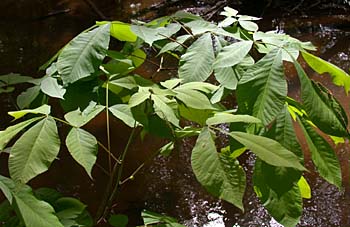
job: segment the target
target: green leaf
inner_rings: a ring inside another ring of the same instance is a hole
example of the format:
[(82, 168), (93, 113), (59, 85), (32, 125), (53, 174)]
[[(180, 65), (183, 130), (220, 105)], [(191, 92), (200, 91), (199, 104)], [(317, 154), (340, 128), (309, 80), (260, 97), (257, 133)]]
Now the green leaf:
[(66, 197), (62, 197), (55, 201), (54, 206), (56, 211), (56, 215), (59, 219), (62, 224), (66, 227), (70, 227), (81, 226), (83, 226), (79, 224), (79, 217), (82, 215), (86, 208), (86, 205), (74, 198)]
[(350, 89), (350, 76), (344, 71), (338, 67), (329, 62), (326, 61), (316, 56), (309, 53), (302, 51), (302, 55), (304, 59), (312, 69), (318, 73), (322, 74), (323, 73), (329, 73), (332, 77), (333, 83), (338, 86), (343, 86), (346, 93), (348, 94), (348, 93)]
[(97, 141), (95, 137), (93, 135), (86, 131), (80, 128), (73, 127), (66, 137), (66, 143), (68, 150), (74, 159), (82, 166), (83, 166), (86, 171), (90, 177), (91, 179), (92, 177), (92, 169), (96, 161), (97, 157), (96, 157), (98, 150)]
[(205, 95), (198, 91), (194, 90), (177, 88), (177, 89), (173, 90), (178, 94), (176, 94), (176, 98), (182, 101), (186, 106), (196, 109), (215, 109), (215, 107), (213, 107), (209, 100)]
[(217, 90), (218, 88), (219, 87), (210, 83), (204, 82), (190, 82), (188, 83), (183, 84), (176, 88), (176, 90), (180, 89), (183, 90), (187, 89), (192, 90), (196, 90), (201, 91), (205, 93), (211, 93)]
[(60, 148), (60, 142), (55, 121), (50, 117), (46, 117), (28, 130), (16, 141), (12, 148), (11, 153), (9, 157), (9, 170), (11, 178), (19, 182), (23, 183), (27, 182), (36, 176), (46, 171), (49, 167), (51, 163), (57, 156)]
[(129, 102), (129, 107), (131, 108), (136, 106), (142, 103), (148, 99), (150, 98), (151, 92), (150, 94), (149, 90), (144, 90), (140, 91), (140, 89), (138, 93), (136, 93), (130, 97)]
[(14, 85), (22, 83), (30, 83), (35, 85), (39, 85), (42, 79), (41, 78), (37, 79), (27, 76), (23, 76), (19, 74), (13, 73), (9, 73), (9, 74), (0, 76), (0, 87), (4, 86), (3, 85), (7, 86)]
[(251, 21), (240, 20), (239, 18), (239, 21), (238, 21), (241, 27), (248, 31), (252, 31), (254, 32), (258, 30), (259, 28), (257, 24)]
[[(110, 31), (110, 35), (115, 38), (121, 41), (132, 42), (136, 42), (137, 38), (137, 37), (131, 30), (131, 25), (129, 24), (118, 21), (112, 21), (111, 24)], [(111, 22), (106, 21), (102, 21), (100, 22), (96, 22), (97, 25), (102, 25), (110, 23)]]
[(218, 112), (220, 113), (216, 113), (213, 117), (207, 119), (206, 124), (209, 125), (214, 125), (219, 124), (236, 122), (253, 123), (257, 123), (257, 124), (261, 123), (261, 120), (258, 119), (249, 115), (235, 115), (228, 113), (222, 112)]
[(299, 122), (302, 127), (311, 155), (313, 161), (320, 175), (326, 180), (330, 183), (336, 185), (340, 190), (342, 182), (340, 163), (334, 151), (327, 141), (316, 132), (308, 122), (302, 118), (298, 118)]
[(43, 200), (49, 203), (50, 204), (54, 204), (58, 199), (62, 197), (62, 194), (60, 193), (56, 190), (51, 188), (47, 188), (43, 187), (43, 188), (36, 189), (34, 192), (35, 197), (39, 199), (39, 200)]
[(237, 69), (230, 67), (226, 67), (228, 68), (220, 68), (214, 69), (214, 73), (215, 77), (220, 84), (226, 88), (231, 90), (235, 90), (237, 86), (238, 82), (241, 77), (238, 72)]
[(132, 61), (135, 67), (136, 68), (142, 65), (147, 57), (146, 53), (141, 49), (138, 49), (134, 50), (128, 58)]
[(260, 159), (271, 165), (275, 166), (290, 167), (303, 171), (305, 170), (304, 166), (300, 164), (298, 157), (290, 151), (285, 148), (277, 142), (271, 139), (264, 137), (250, 134), (241, 132), (231, 132), (229, 135), (239, 142), (256, 154)]
[(108, 218), (108, 223), (113, 226), (116, 227), (126, 227), (128, 223), (129, 219), (128, 221), (128, 216), (120, 214), (116, 214), (118, 215), (111, 215), (109, 219)]
[(219, 53), (214, 63), (213, 69), (230, 67), (236, 65), (242, 61), (247, 55), (252, 47), (253, 43), (252, 41), (240, 41), (224, 47)]
[(1, 175), (0, 176), (0, 189), (3, 193), (10, 204), (14, 203), (13, 202), (13, 197), (12, 192), (15, 190), (16, 186), (12, 179), (5, 177)]
[(127, 125), (132, 128), (138, 125), (138, 124), (135, 120), (132, 114), (130, 106), (126, 104), (116, 104), (116, 105), (109, 107), (109, 111), (117, 118), (124, 122)]
[(181, 127), (179, 125), (179, 119), (176, 115), (173, 109), (168, 105), (167, 101), (169, 102), (170, 100), (163, 96), (153, 95), (152, 93), (151, 98), (153, 102), (153, 105), (155, 112), (158, 116), (166, 121), (168, 121), (172, 124), (177, 127)]
[(261, 201), (270, 214), (275, 220), (281, 224), (286, 227), (292, 227), (296, 226), (299, 221), (302, 214), (303, 209), (302, 204), (302, 200), (299, 189), (295, 182), (290, 189), (282, 194), (279, 195), (266, 184), (268, 179), (274, 177), (266, 173), (261, 167), (262, 162), (258, 159), (255, 165), (253, 180), (254, 184), (254, 188)]
[(2, 151), (6, 146), (10, 140), (25, 128), (34, 122), (40, 120), (38, 119), (42, 119), (42, 117), (36, 117), (38, 118), (33, 118), (9, 127), (4, 130), (5, 131), (0, 131), (0, 151)]
[(176, 219), (168, 216), (158, 214), (150, 211), (145, 210), (141, 213), (145, 226), (159, 223), (164, 223), (165, 225), (165, 227), (185, 227), (185, 226), (178, 224)]
[(209, 33), (203, 35), (199, 38), (187, 49), (186, 53), (181, 56), (179, 71), (178, 69), (179, 78), (183, 80), (182, 82), (185, 83), (195, 81), (205, 81), (209, 77), (212, 72), (212, 65), (215, 59), (211, 36)]
[(176, 79), (170, 79), (159, 83), (164, 87), (169, 89), (173, 89), (174, 88), (181, 83), (181, 79), (180, 79), (174, 78)]
[(280, 49), (276, 49), (265, 56), (259, 61), (247, 70), (243, 75), (237, 86), (237, 99), (240, 112), (241, 113), (252, 115), (262, 120), (264, 125), (268, 125), (282, 110), (287, 94), (287, 83), (284, 77), (282, 59), (282, 53)]
[(41, 83), (40, 87), (41, 91), (51, 97), (60, 98), (60, 99), (64, 99), (63, 97), (66, 91), (62, 86), (58, 84), (57, 79), (50, 77), (46, 77)]
[(19, 213), (23, 220), (26, 227), (64, 227), (59, 221), (59, 219), (55, 216), (55, 212), (53, 208), (47, 203), (39, 200), (35, 198), (31, 190), (28, 186), (24, 186), (17, 192), (13, 194), (16, 205)]
[(182, 44), (191, 37), (193, 36), (189, 35), (183, 35), (178, 37), (177, 36), (176, 42), (174, 41), (172, 41), (163, 46), (161, 50), (159, 51), (158, 55), (159, 55), (166, 52), (171, 51), (175, 51), (180, 50), (181, 44)]
[(14, 111), (8, 112), (9, 115), (15, 118), (14, 120), (21, 118), (27, 114), (39, 114), (46, 115), (50, 114), (51, 110), (51, 108), (50, 106), (46, 104), (34, 109), (27, 109), (16, 111)]
[(299, 63), (295, 61), (294, 64), (298, 73), (301, 84), (301, 95), (303, 103), (304, 108), (312, 122), (321, 130), (327, 134), (340, 137), (344, 137), (349, 135), (347, 128), (347, 118), (345, 112), (342, 108), (338, 101), (324, 88), (315, 84), (309, 79)]
[(69, 123), (70, 124), (75, 127), (81, 127), (86, 124), (94, 118), (105, 109), (105, 107), (101, 105), (97, 105), (95, 102), (91, 101), (88, 107), (87, 106), (83, 112), (82, 113), (78, 107), (78, 109), (67, 113), (64, 117)]
[(204, 128), (198, 138), (195, 146), (192, 151), (191, 162), (193, 171), (197, 179), (211, 194), (231, 203), (243, 211), (243, 205), (242, 201), (246, 185), (246, 181), (245, 172), (236, 159), (231, 159), (228, 155), (217, 153), (216, 147), (208, 128)]
[(217, 25), (214, 24), (207, 21), (201, 20), (195, 20), (185, 24), (186, 27), (190, 28), (192, 33), (194, 36), (199, 35), (203, 33), (209, 32), (213, 32), (217, 30), (218, 29)]
[(64, 84), (73, 83), (78, 80), (89, 76), (96, 71), (99, 66), (106, 55), (106, 50), (108, 49), (110, 38), (110, 24), (106, 24), (88, 32), (82, 33), (77, 36), (66, 46), (64, 48), (58, 58), (57, 63), (57, 68), (60, 75), (62, 79)]
[(36, 86), (31, 87), (26, 90), (19, 95), (17, 97), (17, 104), (20, 109), (22, 109), (30, 106), (31, 103), (37, 98), (40, 93), (40, 86), (36, 85)]
[(212, 114), (213, 110), (203, 109), (197, 109), (186, 106), (182, 104), (179, 104), (178, 106), (179, 108), (180, 116), (186, 119), (197, 123), (203, 126), (205, 125), (206, 121)]
[(143, 26), (137, 25), (133, 25), (132, 24), (131, 29), (136, 35), (142, 39), (151, 46), (152, 46), (153, 42), (157, 41), (158, 40), (166, 39), (176, 33), (181, 29), (180, 25), (176, 23), (172, 23), (165, 27), (162, 27), (154, 28)]
[(302, 175), (299, 181), (298, 180), (298, 185), (302, 198), (311, 199), (311, 189), (308, 183), (304, 177)]
[(159, 149), (159, 154), (165, 157), (168, 157), (170, 155), (174, 148), (174, 141), (170, 141), (170, 142), (166, 144)]

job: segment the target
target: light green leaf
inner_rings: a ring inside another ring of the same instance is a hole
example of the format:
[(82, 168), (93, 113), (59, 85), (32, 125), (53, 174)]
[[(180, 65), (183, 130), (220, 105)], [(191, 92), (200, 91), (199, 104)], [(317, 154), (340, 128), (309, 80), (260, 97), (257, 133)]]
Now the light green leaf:
[(183, 104), (179, 103), (178, 107), (179, 107), (180, 116), (186, 119), (197, 123), (201, 125), (202, 126), (204, 126), (206, 121), (212, 114), (213, 110), (203, 109), (197, 109), (186, 106)]
[(214, 24), (207, 21), (201, 20), (195, 20), (185, 24), (185, 26), (191, 29), (192, 34), (196, 36), (197, 35), (208, 32), (212, 32), (218, 29), (217, 25)]
[(83, 166), (86, 171), (90, 177), (91, 179), (92, 177), (91, 173), (94, 165), (96, 161), (96, 157), (98, 150), (97, 141), (96, 139), (93, 135), (86, 131), (80, 128), (73, 127), (66, 137), (66, 143), (68, 150), (74, 159), (82, 166)]
[(21, 183), (25, 183), (36, 176), (46, 171), (49, 167), (51, 163), (57, 156), (60, 148), (60, 142), (55, 121), (50, 117), (46, 117), (28, 130), (18, 139), (12, 147), (11, 153), (9, 157), (9, 170), (11, 178)]
[(39, 200), (35, 198), (31, 190), (28, 186), (25, 186), (19, 190), (21, 191), (14, 193), (14, 199), (20, 215), (22, 218), (26, 227), (64, 227), (59, 221), (56, 215), (55, 217), (55, 212), (53, 208), (48, 203)]
[(51, 107), (48, 105), (45, 104), (37, 108), (33, 109), (23, 109), (25, 110), (14, 111), (8, 112), (9, 115), (15, 118), (14, 120), (21, 118), (27, 114), (41, 114), (46, 115), (50, 114), (51, 110)]
[(171, 89), (175, 88), (176, 86), (180, 84), (182, 80), (180, 79), (174, 78), (176, 79), (170, 79), (163, 82), (160, 82), (161, 85), (166, 88)]
[(145, 226), (150, 225), (160, 223), (164, 224), (165, 227), (185, 227), (185, 226), (178, 224), (176, 219), (168, 216), (163, 215), (149, 211), (145, 210), (141, 213)]
[(155, 112), (160, 118), (166, 120), (164, 121), (169, 121), (169, 122), (177, 127), (181, 127), (179, 125), (179, 119), (176, 115), (174, 111), (168, 104), (166, 101), (168, 101), (166, 97), (154, 95), (152, 93), (151, 98), (153, 102), (153, 105)]
[(255, 153), (260, 159), (271, 165), (275, 166), (290, 167), (303, 171), (305, 170), (304, 166), (300, 164), (300, 162), (297, 156), (277, 142), (271, 139), (264, 137), (250, 134), (241, 132), (231, 132), (230, 135), (236, 140), (242, 144), (248, 149)]
[(14, 85), (22, 83), (30, 83), (35, 85), (39, 85), (42, 79), (41, 78), (37, 79), (27, 76), (23, 76), (19, 74), (13, 73), (9, 73), (9, 74), (0, 76), (0, 87), (4, 86), (3, 85), (7, 86)]
[(227, 27), (235, 23), (236, 21), (237, 23), (237, 19), (232, 17), (228, 17), (226, 18), (218, 24), (218, 27)]
[(214, 69), (220, 68), (224, 68), (233, 66), (239, 63), (246, 57), (250, 50), (254, 42), (250, 41), (240, 41), (224, 47), (219, 53), (214, 63)]
[(40, 93), (40, 86), (36, 85), (36, 86), (31, 87), (26, 90), (19, 95), (18, 95), (16, 100), (17, 102), (18, 107), (21, 109), (28, 107), (29, 107), (32, 102), (37, 98)]
[(214, 93), (210, 99), (210, 102), (214, 104), (219, 103), (221, 101), (225, 94), (225, 87), (221, 86), (214, 92)]
[(132, 24), (131, 29), (136, 35), (142, 39), (151, 46), (152, 46), (153, 42), (157, 41), (158, 40), (166, 39), (176, 33), (181, 29), (181, 25), (180, 25), (176, 23), (172, 23), (164, 27), (153, 28), (139, 25), (133, 25)]
[(299, 78), (301, 83), (301, 96), (303, 103), (304, 108), (312, 122), (321, 130), (326, 133), (330, 135), (341, 137), (345, 137), (349, 135), (347, 128), (347, 117), (342, 107), (332, 94), (320, 85), (315, 84), (309, 79), (299, 63), (295, 61), (294, 64), (298, 73)]
[(182, 101), (186, 106), (196, 109), (215, 109), (212, 105), (207, 97), (208, 96), (206, 96), (200, 92), (195, 90), (185, 89), (176, 89), (174, 90), (177, 94), (176, 93), (176, 98)]
[(185, 89), (196, 90), (201, 91), (205, 93), (211, 93), (217, 90), (218, 88), (219, 87), (210, 83), (204, 82), (190, 82), (188, 83), (183, 84), (176, 88), (176, 90), (180, 89), (181, 90), (187, 90)]
[(116, 105), (109, 107), (109, 111), (117, 118), (121, 120), (127, 125), (132, 128), (138, 125), (138, 124), (135, 120), (132, 114), (130, 106), (126, 104), (116, 104)]
[(12, 179), (5, 177), (1, 175), (0, 176), (0, 189), (5, 196), (9, 203), (12, 204), (13, 202), (13, 196), (12, 194), (16, 187), (15, 183)]
[(175, 134), (177, 138), (183, 138), (197, 136), (199, 135), (201, 130), (200, 128), (196, 128), (188, 126), (187, 126), (182, 129), (175, 129)]
[(262, 120), (264, 125), (268, 125), (282, 110), (287, 94), (287, 83), (284, 77), (282, 58), (282, 51), (279, 49), (275, 49), (265, 56), (259, 61), (247, 70), (243, 75), (237, 86), (237, 99), (240, 112), (246, 114), (252, 115)]
[(242, 201), (245, 190), (246, 183), (245, 174), (242, 167), (241, 167), (236, 159), (233, 159), (226, 155), (217, 153), (216, 147), (208, 128), (204, 128), (198, 138), (195, 146), (192, 151), (191, 162), (192, 168), (197, 179), (211, 194), (231, 203), (242, 210), (244, 209)]
[(133, 76), (128, 76), (124, 77), (114, 80), (109, 81), (110, 84), (125, 88), (130, 90), (138, 87), (139, 86), (152, 86), (153, 84), (152, 82), (147, 80), (142, 77), (135, 75)]
[(159, 149), (159, 154), (163, 156), (168, 157), (174, 148), (174, 142), (172, 141), (168, 143), (163, 146)]
[(239, 22), (240, 26), (246, 30), (255, 32), (256, 31), (259, 29), (258, 25), (255, 23), (251, 21), (239, 20)]
[(147, 57), (146, 53), (141, 49), (137, 49), (132, 52), (132, 54), (127, 58), (131, 59), (135, 67), (136, 68), (142, 65)]
[(218, 112), (220, 113), (216, 113), (213, 117), (207, 119), (206, 124), (209, 125), (213, 125), (225, 123), (239, 122), (250, 123), (257, 123), (257, 124), (261, 123), (261, 119), (260, 121), (259, 119), (249, 115), (235, 115), (228, 113), (222, 112)]
[(42, 117), (35, 117), (37, 118), (33, 118), (9, 127), (4, 130), (5, 131), (0, 131), (0, 151), (2, 151), (6, 146), (10, 140), (25, 128), (34, 122), (40, 120), (38, 119), (42, 119)]
[(77, 36), (66, 46), (64, 48), (58, 58), (57, 63), (57, 68), (60, 75), (62, 79), (64, 84), (74, 83), (80, 79), (84, 78), (89, 76), (97, 70), (102, 61), (106, 55), (106, 50), (108, 49), (110, 38), (110, 24), (106, 24), (88, 32), (82, 33)]
[[(115, 38), (121, 41), (132, 42), (136, 42), (137, 38), (137, 37), (131, 30), (131, 25), (129, 24), (118, 21), (112, 21), (111, 24), (110, 31), (110, 35)], [(111, 23), (107, 21), (103, 21), (99, 22), (96, 22), (97, 25), (103, 25), (109, 23)]]
[(205, 81), (209, 77), (212, 72), (212, 65), (214, 61), (214, 51), (213, 49), (211, 35), (208, 33), (203, 35), (194, 42), (187, 50), (185, 54), (181, 56), (180, 63), (179, 72), (179, 78), (183, 80), (182, 82), (184, 83), (196, 81)]
[(222, 15), (229, 17), (236, 17), (238, 13), (238, 11), (230, 7), (226, 6), (225, 8), (224, 6), (224, 11), (219, 14)]
[(302, 55), (304, 59), (312, 69), (321, 74), (324, 73), (329, 73), (332, 77), (333, 83), (338, 86), (343, 86), (346, 93), (348, 94), (348, 93), (350, 89), (350, 75), (338, 67), (329, 62), (326, 61), (316, 56), (309, 53), (302, 51)]
[(228, 67), (224, 68), (220, 68), (214, 69), (214, 73), (215, 77), (221, 85), (228, 89), (233, 90), (235, 90), (237, 86), (240, 76), (237, 71), (237, 70), (231, 67)]
[(138, 91), (140, 92), (136, 93), (130, 97), (129, 102), (129, 106), (130, 108), (136, 106), (140, 104), (151, 97), (150, 96), (151, 93), (148, 91), (142, 90), (144, 91)]
[(327, 141), (316, 132), (308, 122), (302, 118), (298, 118), (299, 122), (302, 127), (309, 149), (311, 152), (311, 156), (317, 170), (322, 177), (330, 183), (336, 185), (340, 190), (342, 183), (340, 163), (334, 151)]
[(57, 79), (50, 77), (46, 77), (41, 83), (40, 87), (41, 91), (51, 97), (60, 98), (60, 99), (64, 99), (63, 97), (66, 91), (62, 86), (58, 84)]
[(70, 124), (75, 127), (81, 127), (86, 124), (94, 118), (102, 111), (106, 108), (105, 107), (101, 105), (98, 105), (94, 102), (90, 102), (89, 106), (85, 108), (85, 109), (82, 113), (78, 107), (78, 109), (67, 113), (64, 117), (69, 123)]
[(309, 199), (311, 199), (311, 189), (308, 183), (304, 177), (302, 175), (299, 181), (298, 180), (298, 185), (302, 198)]

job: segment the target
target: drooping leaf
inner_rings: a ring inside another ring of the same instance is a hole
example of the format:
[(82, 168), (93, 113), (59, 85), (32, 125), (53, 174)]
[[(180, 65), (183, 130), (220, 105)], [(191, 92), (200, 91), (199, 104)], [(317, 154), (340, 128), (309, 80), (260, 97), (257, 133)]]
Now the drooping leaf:
[(78, 80), (89, 76), (96, 71), (99, 66), (106, 55), (106, 50), (108, 49), (110, 38), (110, 24), (106, 24), (88, 32), (82, 33), (77, 36), (66, 46), (64, 48), (58, 58), (57, 63), (57, 68), (60, 75), (62, 79), (64, 84), (73, 83)]
[(218, 112), (220, 113), (216, 113), (213, 117), (207, 119), (206, 124), (208, 125), (212, 125), (226, 123), (238, 122), (251, 123), (257, 123), (257, 124), (261, 123), (261, 120), (258, 119), (249, 115), (236, 115), (228, 113), (222, 112)]
[(36, 86), (31, 87), (26, 90), (19, 95), (18, 95), (16, 100), (17, 102), (17, 104), (20, 109), (27, 108), (28, 108), (33, 101), (37, 98), (40, 93), (40, 86), (36, 85)]
[(51, 205), (43, 201), (38, 200), (33, 194), (31, 190), (28, 186), (23, 186), (19, 191), (13, 194), (15, 203), (18, 210), (19, 214), (22, 218), (26, 227), (64, 227), (59, 221), (56, 215), (55, 217), (55, 212)]
[(341, 188), (342, 181), (341, 174), (341, 170), (339, 161), (333, 149), (323, 137), (318, 134), (306, 120), (302, 118), (298, 118), (303, 130), (309, 149), (311, 152), (312, 160), (315, 165), (317, 170), (322, 177), (330, 183), (335, 185), (339, 188)]
[(198, 91), (194, 90), (178, 88), (174, 90), (177, 94), (176, 93), (176, 98), (182, 101), (186, 106), (196, 109), (215, 109), (212, 105), (207, 97), (202, 93)]
[(105, 109), (105, 107), (101, 105), (97, 105), (96, 103), (92, 101), (89, 105), (90, 106), (86, 107), (84, 111), (81, 111), (78, 107), (78, 109), (67, 113), (64, 117), (72, 126), (77, 127), (81, 127), (86, 124), (94, 118)]
[(348, 94), (348, 93), (350, 89), (350, 75), (335, 65), (307, 52), (303, 51), (302, 55), (304, 59), (312, 69), (321, 74), (324, 73), (329, 73), (332, 77), (333, 83), (338, 86), (343, 86), (346, 93)]
[(96, 157), (98, 149), (97, 142), (96, 138), (93, 135), (86, 131), (80, 128), (73, 127), (66, 137), (66, 143), (68, 150), (74, 159), (82, 166), (83, 166), (86, 171), (90, 177), (91, 179), (92, 177), (91, 173), (94, 165), (96, 161), (97, 157)]
[(211, 35), (207, 33), (203, 35), (194, 42), (187, 50), (185, 54), (181, 56), (180, 62), (180, 66), (178, 72), (179, 74), (179, 78), (183, 80), (182, 82), (184, 83), (196, 81), (205, 81), (209, 77), (212, 72), (212, 65), (215, 59), (214, 54), (212, 43)]
[(69, 227), (82, 226), (79, 222), (79, 218), (83, 213), (86, 209), (86, 205), (77, 199), (68, 197), (62, 197), (55, 201), (54, 205), (56, 213), (56, 215), (64, 226), (65, 227)]
[(263, 124), (267, 125), (281, 112), (287, 95), (287, 83), (284, 77), (282, 59), (282, 53), (280, 49), (275, 49), (265, 56), (259, 61), (247, 70), (243, 75), (237, 86), (237, 97), (240, 113), (252, 115), (262, 120)]
[(260, 159), (271, 165), (275, 166), (290, 167), (303, 171), (305, 170), (304, 166), (300, 164), (300, 162), (297, 156), (277, 142), (271, 139), (264, 137), (246, 133), (242, 132), (231, 132), (230, 135), (236, 140), (242, 144), (248, 149), (255, 153)]
[(42, 119), (42, 117), (35, 117), (37, 118), (33, 118), (9, 127), (4, 130), (5, 131), (0, 131), (0, 151), (2, 151), (6, 146), (10, 140), (25, 128), (34, 122), (40, 120), (38, 119)]
[(30, 83), (35, 85), (39, 85), (42, 79), (41, 78), (37, 79), (28, 76), (24, 76), (16, 73), (8, 73), (10, 74), (0, 76), (0, 87), (4, 86), (2, 85), (7, 86), (14, 85), (22, 83)]
[(14, 120), (21, 118), (27, 114), (39, 114), (46, 115), (50, 114), (51, 110), (51, 108), (50, 106), (46, 104), (34, 109), (27, 109), (16, 111), (12, 111), (8, 112), (9, 115), (15, 118)]
[(245, 174), (242, 167), (241, 167), (236, 159), (231, 159), (228, 155), (217, 153), (216, 147), (208, 128), (204, 128), (198, 138), (195, 146), (192, 151), (191, 162), (192, 168), (197, 179), (211, 194), (231, 203), (242, 210), (244, 209), (242, 201), (245, 190), (246, 183)]
[[(135, 42), (137, 40), (137, 36), (131, 31), (131, 25), (129, 24), (118, 21), (112, 21), (111, 23), (110, 30), (110, 35), (115, 38), (121, 41), (131, 42)], [(111, 22), (104, 21), (103, 21), (95, 23), (98, 25), (103, 25)]]
[(303, 103), (304, 108), (312, 122), (321, 130), (326, 133), (330, 135), (342, 137), (344, 136), (348, 136), (349, 134), (347, 130), (347, 118), (345, 112), (342, 108), (338, 101), (324, 88), (315, 84), (309, 79), (299, 63), (295, 61), (294, 64), (298, 73), (299, 78), (301, 83), (301, 95)]
[(224, 47), (219, 53), (214, 63), (214, 69), (222, 68), (231, 67), (239, 63), (246, 57), (250, 50), (254, 42), (250, 41), (240, 41)]
[(41, 83), (40, 87), (41, 91), (51, 97), (60, 98), (60, 99), (64, 99), (63, 97), (66, 91), (66, 89), (62, 86), (58, 84), (57, 79), (50, 77), (46, 77)]
[(50, 117), (46, 117), (28, 130), (16, 141), (12, 148), (11, 153), (9, 159), (9, 170), (11, 178), (21, 183), (25, 183), (36, 176), (46, 171), (49, 167), (51, 163), (57, 156), (60, 148), (60, 142), (55, 121)]
[(126, 104), (116, 104), (116, 105), (109, 107), (109, 111), (117, 118), (121, 120), (127, 125), (130, 127), (134, 127), (138, 125), (138, 124), (135, 120), (132, 114), (130, 106)]
[(132, 25), (131, 28), (132, 32), (133, 32), (151, 46), (152, 46), (153, 42), (157, 41), (158, 40), (166, 39), (176, 33), (181, 29), (180, 25), (176, 23), (171, 23), (173, 24), (170, 24), (165, 27), (161, 27), (155, 28), (138, 25)]
[(163, 96), (153, 95), (152, 93), (151, 98), (153, 102), (153, 105), (155, 112), (158, 116), (166, 121), (168, 121), (175, 126), (180, 127), (179, 124), (179, 119), (176, 115), (174, 111), (167, 103), (167, 101), (171, 101), (170, 100)]

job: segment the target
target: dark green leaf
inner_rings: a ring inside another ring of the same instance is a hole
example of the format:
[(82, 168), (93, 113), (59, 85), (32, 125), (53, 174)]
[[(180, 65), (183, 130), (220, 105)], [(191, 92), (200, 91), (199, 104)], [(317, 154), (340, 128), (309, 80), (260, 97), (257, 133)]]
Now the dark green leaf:
[(118, 215), (110, 215), (112, 216), (108, 219), (108, 223), (113, 226), (116, 227), (126, 227), (128, 223), (128, 216), (120, 214), (116, 214)]

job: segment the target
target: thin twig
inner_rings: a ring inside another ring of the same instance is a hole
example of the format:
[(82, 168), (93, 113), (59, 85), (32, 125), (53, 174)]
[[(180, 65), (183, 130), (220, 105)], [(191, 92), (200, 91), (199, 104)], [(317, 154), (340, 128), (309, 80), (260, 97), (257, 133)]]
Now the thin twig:
[(114, 161), (115, 161), (120, 164), (121, 163), (120, 160), (119, 160), (114, 156), (112, 152), (107, 149), (100, 141), (97, 141), (98, 144), (102, 149), (103, 150), (109, 154), (110, 154)]
[(173, 18), (171, 19), (181, 25), (182, 28), (190, 35), (194, 38), (195, 37), (191, 31), (189, 31), (183, 23)]
[(173, 42), (177, 43), (186, 49), (189, 48), (184, 44), (177, 41), (177, 40), (162, 34), (158, 33), (159, 35), (164, 37), (172, 41)]
[(100, 18), (101, 16), (101, 19), (105, 20), (109, 20), (108, 19), (98, 8), (91, 0), (84, 0), (94, 11)]

